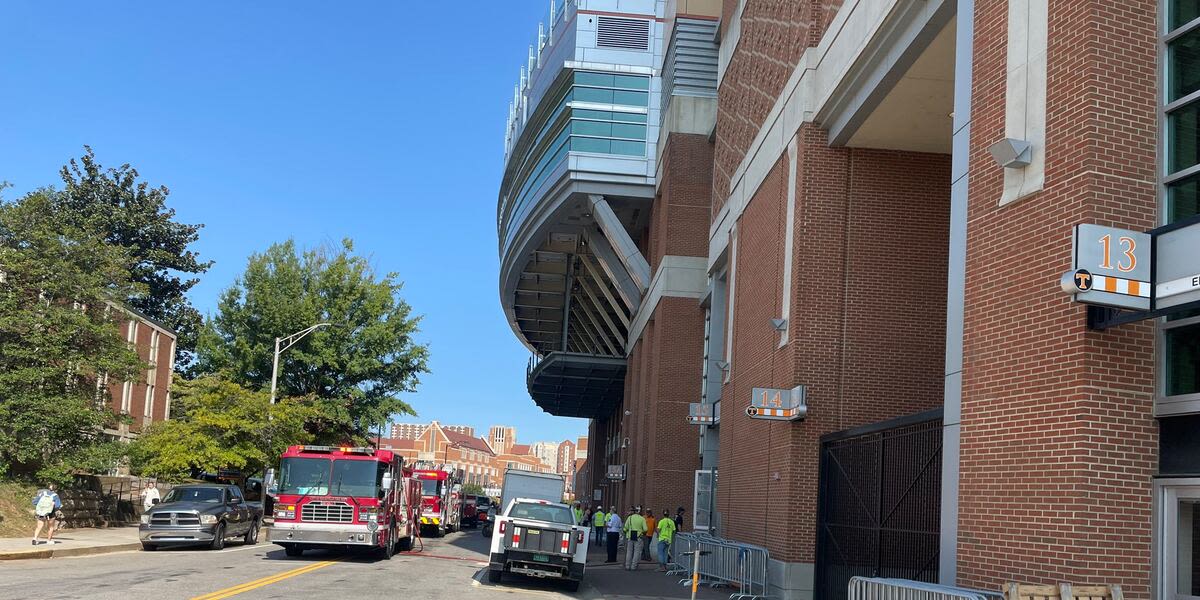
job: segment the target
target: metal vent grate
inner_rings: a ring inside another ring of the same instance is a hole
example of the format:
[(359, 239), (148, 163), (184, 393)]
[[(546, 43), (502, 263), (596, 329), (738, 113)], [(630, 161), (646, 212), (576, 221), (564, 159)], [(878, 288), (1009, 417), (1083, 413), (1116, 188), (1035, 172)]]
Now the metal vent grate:
[(637, 50), (649, 50), (650, 21), (646, 20), (601, 16), (598, 18), (597, 35), (597, 46), (601, 47)]

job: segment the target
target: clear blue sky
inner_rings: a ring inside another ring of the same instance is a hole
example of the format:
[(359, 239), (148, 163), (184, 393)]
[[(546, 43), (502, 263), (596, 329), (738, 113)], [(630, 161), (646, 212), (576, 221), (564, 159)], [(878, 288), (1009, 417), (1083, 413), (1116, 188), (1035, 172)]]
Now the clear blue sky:
[(521, 64), (549, 3), (545, 0), (317, 2), (309, 1), (182, 3), (157, 1), (72, 3), (8, 0), (0, 4), (0, 179), (13, 183), (7, 197), (59, 182), (58, 168), (90, 144), (103, 165), (133, 164), (150, 183), (171, 188), (170, 203), (184, 222), (206, 224), (196, 250), (217, 263), (190, 295), (201, 312), (213, 311), (218, 294), (242, 272), (247, 256), (289, 236), (305, 247), (352, 237), (358, 251), (371, 256), (379, 272), (398, 271), (406, 284), (404, 296), (424, 319), (421, 338), (431, 345), (431, 369), (417, 393), (404, 396), (425, 419), (474, 425), (478, 431), (493, 423), (514, 425), (520, 441), (560, 440), (585, 434), (587, 421), (552, 417), (533, 405), (523, 385), (528, 353), (505, 323), (497, 296), (496, 203), (507, 105)]

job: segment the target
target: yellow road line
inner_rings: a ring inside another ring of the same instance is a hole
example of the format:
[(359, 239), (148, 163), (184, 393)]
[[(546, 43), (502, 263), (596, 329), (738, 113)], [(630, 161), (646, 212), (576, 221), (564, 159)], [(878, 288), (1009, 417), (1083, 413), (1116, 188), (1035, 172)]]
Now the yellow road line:
[(219, 600), (237, 595), (294, 577), (308, 573), (334, 564), (338, 561), (321, 561), (298, 568), (262, 578), (242, 584), (192, 598), (192, 600)]

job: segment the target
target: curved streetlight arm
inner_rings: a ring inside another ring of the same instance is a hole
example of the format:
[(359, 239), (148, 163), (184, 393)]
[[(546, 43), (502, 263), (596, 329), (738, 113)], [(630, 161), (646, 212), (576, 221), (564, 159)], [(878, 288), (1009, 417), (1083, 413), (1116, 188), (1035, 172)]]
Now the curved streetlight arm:
[(296, 344), (304, 337), (320, 328), (330, 326), (331, 323), (319, 323), (297, 332), (282, 338), (275, 338), (275, 345), (271, 383), (270, 403), (274, 404), (276, 399), (277, 385), (277, 380), (280, 354)]

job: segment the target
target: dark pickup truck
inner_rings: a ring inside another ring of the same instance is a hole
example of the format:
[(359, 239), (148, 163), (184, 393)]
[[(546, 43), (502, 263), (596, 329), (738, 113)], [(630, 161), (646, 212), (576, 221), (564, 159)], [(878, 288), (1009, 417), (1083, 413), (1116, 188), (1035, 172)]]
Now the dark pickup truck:
[(223, 549), (226, 538), (238, 537), (248, 545), (257, 543), (263, 512), (261, 503), (246, 501), (238, 486), (215, 484), (191, 484), (174, 487), (162, 500), (142, 515), (139, 530), (143, 550), (152, 551), (163, 546), (206, 545), (215, 550)]

